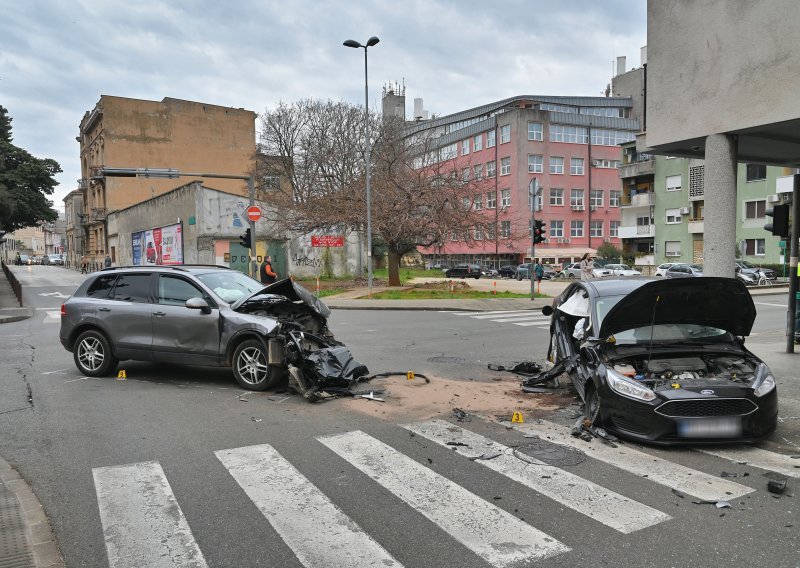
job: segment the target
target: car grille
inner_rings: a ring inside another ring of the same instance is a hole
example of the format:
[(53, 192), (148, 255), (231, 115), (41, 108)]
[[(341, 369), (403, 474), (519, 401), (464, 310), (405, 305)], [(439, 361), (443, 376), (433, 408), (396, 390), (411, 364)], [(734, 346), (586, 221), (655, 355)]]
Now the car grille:
[(670, 417), (699, 417), (722, 416), (736, 416), (750, 414), (759, 408), (755, 403), (747, 399), (697, 399), (669, 401), (656, 408), (656, 412), (662, 415)]
[(616, 428), (629, 432), (633, 434), (645, 435), (649, 433), (647, 428), (643, 428), (643, 427), (637, 424), (621, 419), (617, 417), (613, 419), (613, 423)]

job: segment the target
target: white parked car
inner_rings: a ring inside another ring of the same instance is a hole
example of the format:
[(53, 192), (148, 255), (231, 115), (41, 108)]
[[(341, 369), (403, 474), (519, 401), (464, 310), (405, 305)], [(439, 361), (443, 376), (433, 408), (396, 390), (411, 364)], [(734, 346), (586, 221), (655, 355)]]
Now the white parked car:
[(666, 273), (668, 269), (676, 264), (680, 264), (679, 263), (675, 263), (669, 262), (668, 263), (664, 263), (658, 266), (654, 275), (658, 277), (662, 277), (666, 276)]
[[(581, 273), (580, 262), (577, 263), (573, 263), (564, 268), (562, 273), (565, 277), (581, 279)], [(594, 261), (592, 271), (594, 278), (603, 278), (612, 276), (611, 271), (600, 265)]]
[(641, 272), (635, 269), (631, 269), (628, 265), (624, 264), (606, 264), (604, 268), (611, 271), (613, 276), (624, 277), (641, 276)]

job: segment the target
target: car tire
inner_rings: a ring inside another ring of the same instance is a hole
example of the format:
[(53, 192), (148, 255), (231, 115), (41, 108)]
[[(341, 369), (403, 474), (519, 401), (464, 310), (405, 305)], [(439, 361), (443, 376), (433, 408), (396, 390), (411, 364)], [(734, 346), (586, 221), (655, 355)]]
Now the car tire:
[(592, 421), (593, 425), (601, 425), (600, 411), (601, 407), (601, 403), (598, 392), (594, 385), (591, 384), (586, 386), (586, 391), (584, 409), (584, 415), (586, 419)]
[(571, 278), (576, 278), (575, 274), (573, 273), (568, 273), (568, 277)]
[(104, 377), (117, 368), (119, 360), (114, 357), (111, 344), (104, 334), (97, 330), (88, 330), (79, 335), (73, 346), (73, 356), (76, 366), (80, 372), (89, 377)]
[(263, 391), (275, 386), (285, 375), (278, 367), (268, 365), (268, 356), (264, 344), (256, 339), (248, 339), (239, 344), (233, 353), (232, 364), (234, 376), (238, 384), (246, 390)]

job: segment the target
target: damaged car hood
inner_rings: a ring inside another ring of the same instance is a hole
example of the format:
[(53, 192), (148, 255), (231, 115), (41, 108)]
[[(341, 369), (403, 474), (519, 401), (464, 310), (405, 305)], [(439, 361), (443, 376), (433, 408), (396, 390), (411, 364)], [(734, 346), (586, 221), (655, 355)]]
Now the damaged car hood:
[(231, 308), (235, 311), (252, 298), (262, 295), (277, 295), (285, 297), (294, 302), (301, 301), (317, 314), (325, 318), (330, 317), (330, 310), (326, 305), (310, 292), (289, 278), (270, 284), (248, 296), (244, 296), (232, 304)]
[(668, 279), (647, 282), (622, 298), (608, 313), (602, 321), (598, 336), (604, 338), (617, 333), (654, 324), (693, 324), (718, 328), (739, 336), (749, 335), (756, 316), (756, 310), (751, 295), (743, 284), (734, 278), (705, 277), (690, 279)]

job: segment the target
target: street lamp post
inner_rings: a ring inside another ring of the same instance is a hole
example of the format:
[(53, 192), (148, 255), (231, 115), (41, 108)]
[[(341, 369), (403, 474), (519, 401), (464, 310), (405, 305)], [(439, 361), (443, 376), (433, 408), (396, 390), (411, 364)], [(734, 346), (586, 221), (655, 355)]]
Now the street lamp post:
[(368, 48), (378, 44), (380, 40), (375, 36), (371, 36), (365, 45), (351, 39), (346, 40), (342, 45), (353, 48), (364, 48), (365, 98), (365, 151), (366, 173), (366, 195), (367, 217), (367, 245), (368, 283), (369, 297), (372, 297), (373, 279), (372, 254), (371, 203), (370, 168), (370, 143), (369, 124), (370, 120), (369, 113), (368, 86)]

